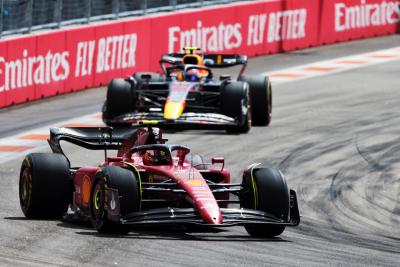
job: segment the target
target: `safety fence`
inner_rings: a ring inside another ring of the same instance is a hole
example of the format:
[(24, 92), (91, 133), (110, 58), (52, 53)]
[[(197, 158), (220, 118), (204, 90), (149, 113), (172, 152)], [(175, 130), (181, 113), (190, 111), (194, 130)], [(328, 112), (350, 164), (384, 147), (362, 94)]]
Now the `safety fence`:
[(20, 33), (29, 33), (33, 31), (38, 30), (57, 28), (73, 24), (87, 24), (94, 21), (118, 19), (122, 17), (142, 15), (164, 11), (174, 11), (185, 8), (221, 4), (234, 2), (239, 0), (0, 0), (0, 34), (3, 36), (12, 35)]
[(400, 13), (400, 0), (265, 0), (263, 1), (241, 2), (217, 7), (197, 8), (162, 14), (157, 14), (100, 24), (58, 30), (46, 33), (26, 36), (0, 41), (0, 107), (2, 107), (64, 93), (107, 84), (112, 78), (127, 76), (136, 71), (159, 71), (158, 60), (162, 54), (181, 50), (185, 46), (196, 46), (208, 53), (238, 53), (253, 56), (288, 51), (337, 42), (397, 33), (399, 29)]

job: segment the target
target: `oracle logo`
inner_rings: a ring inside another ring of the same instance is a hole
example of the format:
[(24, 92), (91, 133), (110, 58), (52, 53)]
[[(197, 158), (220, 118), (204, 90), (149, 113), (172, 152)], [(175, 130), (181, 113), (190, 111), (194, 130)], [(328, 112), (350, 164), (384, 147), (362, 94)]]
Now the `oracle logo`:
[(383, 1), (380, 3), (372, 3), (368, 4), (366, 0), (361, 0), (359, 5), (349, 6), (342, 2), (335, 4), (335, 32), (341, 32), (347, 30), (367, 27), (372, 26), (381, 26), (389, 24), (397, 24), (400, 20), (400, 1), (391, 2)]
[(203, 26), (203, 22), (199, 20), (196, 28), (186, 30), (182, 30), (180, 26), (173, 26), (168, 29), (168, 34), (169, 42), (168, 49), (169, 53), (179, 50), (183, 47), (188, 46), (193, 46), (201, 48), (204, 51), (216, 52), (240, 47), (242, 42), (241, 25), (240, 23), (230, 24), (225, 24), (222, 22), (217, 26), (208, 26), (210, 27)]
[(0, 92), (18, 88), (31, 86), (37, 84), (48, 84), (54, 82), (65, 80), (69, 76), (70, 68), (68, 60), (69, 52), (57, 52), (53, 53), (49, 50), (45, 55), (41, 55), (29, 56), (27, 49), (24, 49), (20, 58), (12, 60), (6, 61), (4, 57), (0, 57), (0, 76), (1, 74)]

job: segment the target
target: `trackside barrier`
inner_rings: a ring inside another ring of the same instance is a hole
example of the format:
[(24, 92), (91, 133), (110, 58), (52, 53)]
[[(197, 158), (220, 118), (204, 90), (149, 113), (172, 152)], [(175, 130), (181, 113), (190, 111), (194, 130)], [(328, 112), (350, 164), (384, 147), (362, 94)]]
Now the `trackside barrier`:
[(323, 0), (321, 13), (320, 34), (319, 44), (326, 44), (363, 38), (399, 33), (400, 9), (400, 0)]
[(337, 42), (388, 34), (393, 34), (399, 31), (400, 10), (400, 0), (265, 0), (263, 1), (244, 2), (225, 6), (181, 11), (174, 13), (153, 15), (109, 23), (55, 31), (49, 33), (33, 35), (7, 40), (0, 40), (0, 108), (10, 105), (107, 84), (111, 78), (125, 76), (137, 71), (149, 70), (159, 71), (158, 61), (162, 53), (178, 51), (185, 46), (197, 46), (210, 53), (238, 53), (253, 56), (288, 51)]

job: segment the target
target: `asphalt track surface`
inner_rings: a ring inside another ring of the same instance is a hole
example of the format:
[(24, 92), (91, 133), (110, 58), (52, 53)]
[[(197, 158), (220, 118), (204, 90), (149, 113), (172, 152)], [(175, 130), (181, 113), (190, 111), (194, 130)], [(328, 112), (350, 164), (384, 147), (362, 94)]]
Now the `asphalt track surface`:
[[(25, 220), (20, 210), (18, 198), (18, 176), (21, 158), (0, 164), (0, 266), (44, 266), (49, 265), (86, 266), (212, 266), (263, 266), (267, 265), (306, 266), (337, 265), (344, 266), (400, 266), (400, 60), (387, 63), (316, 78), (276, 85), (273, 89), (274, 98), (273, 121), (269, 128), (253, 127), (249, 134), (231, 135), (216, 131), (186, 131), (167, 135), (171, 142), (186, 144), (194, 151), (207, 157), (224, 156), (234, 182), (238, 182), (243, 169), (252, 162), (263, 162), (280, 168), (287, 178), (290, 187), (297, 191), (302, 221), (300, 227), (287, 229), (280, 237), (266, 240), (250, 238), (242, 227), (225, 228), (217, 232), (187, 232), (181, 229), (146, 229), (131, 232), (127, 237), (100, 236), (86, 224), (66, 221)], [(18, 106), (0, 111), (0, 138), (99, 110), (105, 94), (105, 89), (96, 89)], [(250, 59), (248, 73), (255, 74), (328, 59), (398, 46), (400, 35), (310, 49), (291, 53)], [(87, 162), (93, 160), (89, 152), (70, 146), (67, 151), (76, 162)]]

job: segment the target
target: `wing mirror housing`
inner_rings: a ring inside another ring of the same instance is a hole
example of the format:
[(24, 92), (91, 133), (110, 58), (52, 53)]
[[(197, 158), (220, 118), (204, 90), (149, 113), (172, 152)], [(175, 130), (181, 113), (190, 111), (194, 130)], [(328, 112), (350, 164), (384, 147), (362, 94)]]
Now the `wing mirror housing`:
[(224, 158), (222, 157), (213, 157), (211, 160), (212, 165), (217, 164), (222, 164), (222, 166), (221, 170), (225, 169), (224, 168)]

